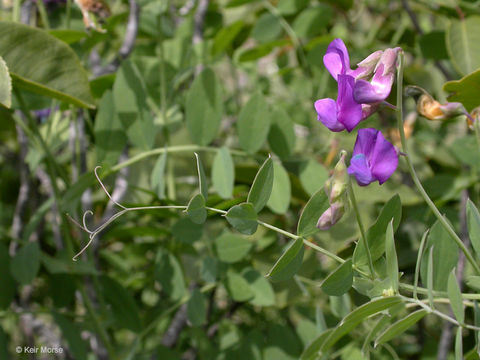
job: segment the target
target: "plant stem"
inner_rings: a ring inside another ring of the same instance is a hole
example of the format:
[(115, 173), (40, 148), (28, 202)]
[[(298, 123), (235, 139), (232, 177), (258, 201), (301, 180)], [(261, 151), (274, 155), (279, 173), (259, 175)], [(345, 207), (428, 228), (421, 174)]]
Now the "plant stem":
[(365, 231), (358, 206), (354, 192), (351, 179), (349, 176), (348, 178), (347, 184), (349, 197), (354, 211), (359, 228), (360, 228), (361, 238), (367, 257), (370, 272), (370, 276), (372, 280), (375, 278), (375, 273), (372, 258), (368, 244)]
[(401, 139), (402, 148), (408, 167), (409, 172), (415, 185), (426, 203), (447, 232), (456, 243), (472, 266), (477, 274), (480, 274), (480, 267), (476, 262), (473, 256), (465, 246), (460, 238), (452, 227), (441, 213), (425, 191), (416, 173), (408, 153), (405, 134), (403, 124), (403, 76), (404, 56), (403, 52), (400, 52), (399, 57), (399, 63), (397, 75), (397, 119), (398, 127)]

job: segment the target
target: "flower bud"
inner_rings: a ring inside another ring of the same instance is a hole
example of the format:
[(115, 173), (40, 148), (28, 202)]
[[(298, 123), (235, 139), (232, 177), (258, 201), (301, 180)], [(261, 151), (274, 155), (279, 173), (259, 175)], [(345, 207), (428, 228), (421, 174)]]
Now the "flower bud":
[(325, 185), (327, 194), (329, 197), (330, 204), (338, 201), (346, 191), (347, 179), (347, 168), (345, 162), (346, 151), (341, 151), (341, 156), (335, 167), (332, 175), (326, 183)]
[(328, 230), (334, 225), (341, 219), (345, 212), (345, 207), (343, 202), (335, 202), (321, 215), (318, 221), (316, 226), (321, 230)]
[(367, 78), (371, 76), (375, 70), (376, 66), (382, 55), (383, 51), (379, 50), (370, 55), (359, 63), (357, 64), (358, 68), (358, 69), (354, 71), (354, 75), (355, 79)]
[(419, 99), (417, 103), (417, 110), (419, 114), (430, 120), (444, 120), (452, 118), (461, 115), (465, 115), (466, 111), (462, 104), (457, 102), (452, 102), (444, 104), (441, 104), (430, 96), (429, 94), (423, 94)]
[(383, 67), (382, 77), (388, 74), (394, 74), (396, 70), (396, 66), (398, 54), (401, 50), (400, 46), (395, 48), (389, 48), (383, 51), (382, 55), (376, 66), (375, 71), (375, 72), (381, 67)]

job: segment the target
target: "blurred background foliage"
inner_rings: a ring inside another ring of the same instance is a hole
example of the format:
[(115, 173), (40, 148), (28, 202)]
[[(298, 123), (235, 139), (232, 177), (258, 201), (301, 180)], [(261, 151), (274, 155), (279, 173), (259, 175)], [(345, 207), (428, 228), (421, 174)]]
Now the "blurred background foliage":
[[(65, 351), (54, 359), (297, 359), (311, 341), (369, 298), (360, 285), (341, 296), (330, 296), (318, 286), (338, 264), (307, 247), (296, 275), (282, 282), (264, 278), (289, 243), (286, 237), (260, 226), (252, 236), (239, 234), (219, 215), (209, 211), (206, 223), (196, 224), (180, 210), (131, 211), (110, 224), (75, 263), (72, 258), (86, 243), (89, 237), (69, 220), (66, 213), (79, 220), (87, 209), (94, 212), (85, 219), (89, 228), (107, 221), (117, 210), (96, 181), (93, 172), (95, 166), (113, 197), (124, 206), (186, 205), (199, 189), (194, 151), (199, 153), (206, 173), (208, 192), (207, 206), (225, 210), (245, 201), (257, 170), (270, 154), (274, 162), (273, 192), (259, 219), (295, 234), (300, 211), (312, 195), (323, 187), (341, 149), (352, 150), (355, 134), (331, 133), (317, 120), (312, 102), (323, 97), (336, 98), (337, 86), (324, 67), (322, 58), (328, 45), (335, 37), (345, 40), (353, 65), (375, 50), (399, 46), (406, 52), (405, 83), (423, 87), (442, 103), (450, 91), (470, 110), (479, 105), (480, 30), (479, 1), (434, 0), (430, 1), (190, 0), (118, 0), (108, 2), (112, 15), (104, 19), (103, 32), (85, 28), (80, 9), (71, 1), (2, 0), (0, 14), (0, 55), (5, 61), (13, 81), (12, 108), (0, 107), (0, 358), (29, 358), (27, 354), (15, 355), (15, 346), (62, 346)], [(416, 115), (414, 100), (406, 98), (405, 103), (411, 156), (429, 195), (457, 230), (464, 235), (466, 198), (479, 203), (479, 154), (476, 139), (462, 119), (434, 123)], [(355, 189), (364, 221), (370, 228), (387, 201), (397, 194), (401, 202), (399, 226), (395, 238), (402, 281), (412, 283), (418, 248), (423, 232), (434, 224), (434, 217), (415, 190), (402, 162), (388, 183)], [(367, 321), (339, 342), (324, 358), (355, 359), (441, 359), (454, 355), (451, 334), (445, 349), (444, 333), (453, 330), (438, 317), (428, 316), (398, 338), (374, 349), (371, 342), (362, 356), (365, 337), (376, 323)], [(347, 260), (352, 254), (360, 233), (350, 211), (333, 229), (312, 235), (309, 240)], [(383, 108), (360, 126), (381, 128), (399, 146), (394, 111)], [(456, 264), (457, 247), (444, 247), (435, 254), (435, 263), (447, 266), (447, 275)], [(471, 331), (464, 334), (463, 347), (469, 359), (476, 359), (476, 335)], [(444, 83), (472, 74), (467, 85), (453, 82), (443, 90)], [(431, 242), (444, 235), (432, 228)], [(93, 4), (80, 1), (84, 9)], [(389, 103), (395, 103), (393, 90)]]

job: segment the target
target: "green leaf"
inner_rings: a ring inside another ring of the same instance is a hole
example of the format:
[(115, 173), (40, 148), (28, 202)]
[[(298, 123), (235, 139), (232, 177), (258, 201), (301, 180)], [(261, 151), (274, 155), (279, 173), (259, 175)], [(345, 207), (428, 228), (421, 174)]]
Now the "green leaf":
[[(432, 227), (427, 239), (425, 247), (427, 249), (434, 245), (431, 267), (432, 265), (432, 290), (445, 291), (447, 287), (447, 279), (452, 269), (457, 265), (458, 259), (458, 247), (438, 220)], [(423, 257), (420, 272), (423, 283), (427, 283), (427, 257), (429, 256), (426, 252)]]
[(200, 192), (203, 196), (206, 201), (208, 198), (208, 185), (207, 180), (203, 166), (200, 158), (198, 154), (196, 152), (195, 154), (197, 166), (197, 171), (198, 175)]
[(231, 297), (234, 301), (243, 302), (253, 299), (255, 295), (246, 279), (240, 275), (232, 271), (227, 273), (226, 282), (227, 289)]
[(112, 312), (116, 322), (119, 327), (126, 328), (134, 332), (138, 332), (142, 329), (137, 306), (130, 292), (128, 291), (120, 284), (115, 280), (106, 276), (101, 276), (99, 279), (103, 297), (108, 304), (110, 304)]
[(70, 44), (75, 43), (87, 37), (87, 32), (79, 30), (61, 29), (52, 29), (47, 31), (49, 34), (66, 43), (66, 44)]
[(206, 320), (207, 310), (207, 305), (205, 297), (203, 293), (199, 289), (195, 288), (193, 291), (191, 296), (187, 304), (187, 315), (188, 319), (193, 326), (200, 326), (204, 324)]
[(202, 237), (203, 229), (203, 225), (194, 223), (189, 217), (179, 219), (173, 226), (172, 229), (172, 234), (176, 240), (187, 244), (191, 244), (198, 240)]
[(116, 164), (120, 155), (126, 146), (127, 140), (122, 124), (115, 111), (115, 105), (113, 99), (112, 91), (106, 91), (101, 100), (100, 99), (99, 108), (95, 120), (94, 128), (95, 138), (95, 146), (97, 158), (97, 163), (102, 164), (112, 165)]
[(325, 166), (316, 161), (310, 158), (309, 160), (302, 162), (300, 166), (300, 173), (299, 178), (302, 185), (306, 192), (311, 196), (324, 187), (325, 182), (329, 179), (329, 173)]
[(466, 284), (470, 287), (476, 290), (480, 290), (480, 276), (468, 276), (466, 280)]
[(191, 199), (189, 203), (186, 211), (191, 221), (197, 224), (203, 224), (207, 217), (207, 212), (205, 206), (205, 199), (202, 194), (197, 194)]
[(480, 214), (477, 208), (469, 198), (466, 205), (467, 221), (469, 237), (473, 248), (478, 256), (480, 254)]
[(113, 99), (115, 106), (116, 112), (123, 125), (125, 131), (131, 143), (137, 147), (144, 150), (148, 150), (152, 148), (155, 138), (157, 130), (154, 124), (152, 114), (151, 114), (146, 101), (147, 97), (147, 91), (146, 86), (139, 70), (135, 64), (130, 60), (126, 60), (122, 64), (117, 73), (113, 88)]
[(302, 38), (308, 38), (323, 33), (326, 29), (334, 13), (332, 7), (326, 4), (318, 4), (317, 6), (305, 9), (296, 17), (292, 25), (293, 29), (297, 35)]
[(87, 345), (81, 336), (81, 332), (79, 328), (72, 322), (64, 316), (57, 312), (53, 312), (52, 314), (55, 321), (60, 328), (64, 339), (67, 341), (69, 350), (76, 360), (77, 359), (81, 360), (87, 358)]
[(193, 142), (199, 145), (207, 145), (216, 137), (223, 114), (223, 102), (221, 85), (212, 69), (206, 68), (196, 77), (187, 93), (186, 102), (186, 123), (191, 138)]
[(327, 294), (331, 296), (340, 296), (344, 294), (352, 287), (353, 279), (352, 261), (353, 260), (349, 259), (339, 266), (331, 273), (328, 276), (323, 282), (321, 286), (322, 290)]
[(319, 350), (324, 353), (334, 345), (345, 335), (349, 333), (368, 318), (368, 317), (372, 315), (388, 309), (403, 302), (401, 298), (394, 296), (392, 297), (386, 297), (371, 301), (359, 307), (346, 316), (329, 335), (327, 339), (323, 343)]
[(293, 122), (283, 108), (274, 108), (272, 115), (272, 120), (269, 133), (268, 134), (268, 143), (273, 152), (283, 159), (289, 157), (294, 151), (296, 139)]
[(319, 218), (330, 205), (325, 191), (322, 187), (312, 196), (305, 206), (301, 214), (298, 224), (297, 229), (297, 233), (299, 236), (306, 237), (310, 236), (319, 230), (316, 226)]
[(385, 250), (386, 254), (386, 261), (387, 275), (391, 282), (391, 288), (398, 294), (398, 288), (399, 284), (398, 273), (399, 272), (397, 255), (395, 247), (394, 235), (393, 226), (393, 218), (387, 227), (386, 236)]
[(205, 282), (210, 283), (215, 282), (217, 278), (218, 268), (218, 260), (212, 257), (207, 257), (203, 259), (202, 263), (200, 276)]
[(318, 353), (324, 343), (333, 331), (333, 329), (328, 329), (316, 337), (304, 350), (300, 358), (300, 360), (313, 360), (318, 358)]
[(0, 309), (3, 310), (7, 309), (10, 305), (15, 295), (16, 285), (10, 271), (10, 266), (11, 260), (9, 255), (8, 250), (4, 244), (0, 242), (0, 274), (2, 274), (0, 277)]
[(166, 182), (165, 177), (165, 172), (167, 161), (167, 151), (160, 154), (153, 168), (150, 179), (151, 189), (158, 195), (159, 199), (165, 199), (165, 186)]
[(23, 285), (30, 284), (36, 276), (38, 272), (40, 265), (40, 248), (37, 242), (29, 242), (18, 250), (16, 254), (13, 258), (10, 263), (10, 270), (12, 275), (19, 283)]
[(263, 145), (267, 137), (270, 126), (271, 118), (268, 105), (266, 102), (262, 93), (256, 92), (241, 109), (237, 123), (239, 142), (242, 149), (252, 154), (258, 151)]
[(464, 314), (463, 300), (462, 298), (461, 291), (458, 284), (455, 273), (455, 267), (450, 273), (448, 277), (447, 288), (447, 292), (451, 307), (454, 315), (457, 320), (460, 324), (463, 324), (465, 319)]
[(254, 292), (254, 297), (249, 301), (252, 305), (257, 306), (271, 306), (275, 305), (275, 294), (271, 285), (266, 278), (257, 271), (253, 269), (248, 269), (243, 275), (249, 284), (250, 288)]
[(42, 95), (52, 97), (77, 106), (94, 108), (94, 103), (90, 93), (90, 89), (86, 73), (74, 51), (66, 44), (43, 30), (17, 23), (0, 21), (0, 54), (8, 66), (13, 82), (13, 86), (20, 88)]
[(235, 171), (234, 164), (228, 148), (222, 146), (217, 152), (213, 161), (211, 179), (212, 177), (213, 186), (217, 192), (222, 198), (227, 199), (232, 197), (233, 189), (234, 185)]
[[(400, 198), (397, 193), (383, 207), (375, 223), (368, 230), (366, 234), (367, 241), (369, 246), (373, 262), (382, 256), (385, 251), (386, 232), (389, 223), (393, 218), (393, 231), (397, 229), (401, 219), (402, 213), (402, 208)], [(353, 263), (358, 266), (369, 264), (365, 250), (363, 241), (360, 241), (355, 248), (353, 259)]]
[(251, 36), (260, 43), (263, 43), (272, 41), (279, 37), (283, 31), (282, 26), (276, 16), (266, 12), (261, 15), (256, 21), (251, 33)]
[(277, 261), (266, 276), (270, 278), (273, 281), (284, 281), (290, 279), (300, 268), (302, 264), (304, 253), (304, 247), (302, 238), (298, 238), (297, 240), (291, 242), (289, 246)]
[(419, 321), (426, 315), (428, 314), (428, 311), (424, 309), (420, 309), (397, 321), (391, 325), (383, 332), (379, 335), (375, 341), (375, 347), (376, 347), (387, 342), (403, 333)]
[(215, 247), (217, 255), (219, 260), (228, 263), (234, 263), (239, 261), (243, 259), (249, 252), (252, 246), (252, 242), (243, 237), (234, 234), (227, 231), (224, 231), (220, 236), (215, 239)]
[(434, 305), (433, 286), (433, 278), (434, 274), (433, 265), (433, 254), (434, 246), (432, 245), (429, 249), (428, 253), (427, 264), (427, 270), (426, 279), (429, 305), (432, 309)]
[(6, 63), (0, 55), (0, 104), (10, 109), (11, 103), (12, 81)]
[(443, 90), (452, 94), (448, 96), (448, 100), (452, 102), (460, 102), (463, 104), (467, 111), (471, 111), (478, 106), (480, 106), (480, 99), (477, 95), (480, 91), (480, 69), (479, 69), (471, 73), (458, 80), (446, 82), (443, 87)]
[(446, 46), (445, 31), (433, 31), (432, 32), (419, 36), (419, 40), (418, 40), (421, 51), (424, 58), (427, 59), (439, 60), (448, 59), (448, 54)]
[(251, 235), (255, 233), (257, 229), (258, 225), (257, 220), (257, 214), (253, 206), (249, 203), (241, 203), (243, 204), (236, 205), (229, 209), (229, 210), (225, 216), (227, 220), (235, 229), (243, 234), (247, 235)]
[(455, 360), (462, 360), (464, 359), (463, 354), (462, 332), (462, 327), (458, 327), (456, 332), (455, 341)]
[(309, 4), (309, 0), (279, 0), (277, 8), (280, 14), (285, 15), (292, 15), (298, 12), (304, 8)]
[(472, 16), (465, 19), (459, 20), (451, 20), (446, 33), (447, 49), (452, 63), (458, 72), (464, 75), (472, 72), (480, 67), (480, 40), (479, 36), (480, 32), (480, 16)]
[(267, 203), (271, 195), (274, 179), (274, 170), (272, 158), (268, 157), (265, 161), (257, 173), (251, 187), (247, 198), (247, 202), (252, 204), (256, 212), (260, 212)]
[(291, 186), (289, 176), (287, 172), (284, 168), (281, 163), (276, 162), (273, 164), (274, 174), (273, 185), (271, 194), (269, 199), (267, 205), (274, 213), (279, 214), (285, 214), (289, 207), (291, 196)]
[(216, 34), (214, 38), (211, 52), (213, 56), (221, 53), (229, 48), (229, 47), (244, 27), (245, 25), (244, 21), (239, 20), (227, 26), (220, 29)]
[(65, 252), (60, 252), (55, 255), (55, 257), (49, 255), (45, 253), (41, 253), (41, 261), (43, 265), (50, 274), (66, 274), (89, 275), (99, 275), (92, 261), (82, 261), (80, 260), (73, 262), (70, 255)]
[(157, 253), (155, 264), (154, 274), (155, 278), (161, 285), (163, 290), (170, 299), (174, 300), (180, 300), (185, 295), (186, 289), (182, 270), (180, 265), (175, 256), (161, 249)]

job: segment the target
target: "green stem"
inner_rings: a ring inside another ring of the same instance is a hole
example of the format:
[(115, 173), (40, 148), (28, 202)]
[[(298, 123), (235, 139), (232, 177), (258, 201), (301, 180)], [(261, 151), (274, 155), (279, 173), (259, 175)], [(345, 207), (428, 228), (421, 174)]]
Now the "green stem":
[(43, 0), (37, 0), (36, 3), (43, 25), (44, 28), (48, 30), (49, 28), (50, 30), (50, 25), (47, 12), (45, 6), (43, 2)]
[(375, 278), (375, 273), (372, 258), (368, 244), (365, 231), (358, 206), (350, 177), (348, 177), (347, 183), (349, 196), (356, 218), (359, 228), (360, 228), (361, 238), (367, 257), (370, 272), (370, 276), (372, 280)]
[(477, 263), (474, 258), (450, 224), (440, 212), (434, 203), (430, 198), (424, 189), (416, 173), (408, 153), (405, 134), (403, 124), (403, 76), (404, 56), (403, 52), (400, 52), (399, 57), (399, 63), (397, 77), (397, 119), (398, 127), (401, 139), (402, 148), (408, 167), (408, 169), (413, 181), (424, 200), (443, 227), (456, 243), (474, 269), (477, 274), (480, 274), (480, 267)]
[[(21, 4), (21, 0), (14, 0), (13, 2), (12, 21), (15, 22), (20, 22), (20, 14)], [(27, 25), (29, 25), (28, 23)]]
[(66, 29), (70, 29), (71, 10), (72, 6), (72, 0), (67, 0), (66, 5), (66, 23), (65, 25)]

